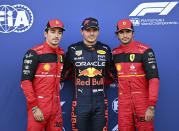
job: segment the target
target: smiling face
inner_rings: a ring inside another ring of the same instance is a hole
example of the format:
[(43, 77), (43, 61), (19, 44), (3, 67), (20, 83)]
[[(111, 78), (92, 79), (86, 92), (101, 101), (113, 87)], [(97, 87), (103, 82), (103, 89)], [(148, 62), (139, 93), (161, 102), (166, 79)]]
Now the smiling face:
[(55, 47), (59, 46), (59, 42), (61, 41), (63, 33), (63, 29), (56, 27), (55, 28), (51, 28), (46, 32), (44, 32), (45, 38), (46, 36), (46, 41), (50, 46)]
[(127, 45), (128, 44), (132, 42), (130, 41), (132, 41), (134, 36), (134, 32), (130, 30), (126, 29), (124, 29), (120, 30), (120, 31), (116, 33), (118, 37), (118, 38), (120, 41), (122, 45)]
[(98, 35), (99, 35), (99, 30), (97, 28), (93, 27), (87, 29), (81, 30), (81, 33), (83, 37), (83, 42), (87, 45), (89, 46), (92, 45), (96, 44)]

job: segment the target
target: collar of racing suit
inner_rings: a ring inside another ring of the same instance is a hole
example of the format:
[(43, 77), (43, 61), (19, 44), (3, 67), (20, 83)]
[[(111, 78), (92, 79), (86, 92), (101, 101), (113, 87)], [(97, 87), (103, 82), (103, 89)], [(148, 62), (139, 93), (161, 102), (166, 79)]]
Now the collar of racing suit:
[(125, 45), (120, 44), (119, 48), (124, 49), (122, 50), (127, 50), (133, 48), (135, 45), (136, 41), (134, 40), (132, 40), (131, 43), (128, 44), (124, 46)]
[(89, 47), (90, 46), (88, 46), (83, 42), (81, 42), (82, 45), (84, 49), (89, 50), (87, 51), (92, 51), (96, 50), (99, 43), (99, 41), (97, 41), (96, 44), (93, 45)]
[(55, 53), (59, 52), (60, 50), (59, 46), (55, 47), (51, 47), (45, 40), (44, 45), (46, 49)]

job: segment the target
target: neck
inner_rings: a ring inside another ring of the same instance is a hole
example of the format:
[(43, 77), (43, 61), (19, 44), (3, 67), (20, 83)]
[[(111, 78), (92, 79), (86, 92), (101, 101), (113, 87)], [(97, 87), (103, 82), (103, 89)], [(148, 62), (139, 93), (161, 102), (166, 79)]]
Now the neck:
[(126, 46), (130, 44), (131, 42), (132, 44), (133, 39), (127, 43), (122, 43), (121, 41), (121, 45)]
[(86, 46), (90, 47), (88, 46), (92, 46), (96, 44), (97, 42), (98, 41), (92, 42), (91, 43), (84, 40), (83, 41), (83, 42)]
[(47, 41), (46, 42), (50, 47), (55, 48), (59, 46), (58, 44), (54, 44), (50, 43)]

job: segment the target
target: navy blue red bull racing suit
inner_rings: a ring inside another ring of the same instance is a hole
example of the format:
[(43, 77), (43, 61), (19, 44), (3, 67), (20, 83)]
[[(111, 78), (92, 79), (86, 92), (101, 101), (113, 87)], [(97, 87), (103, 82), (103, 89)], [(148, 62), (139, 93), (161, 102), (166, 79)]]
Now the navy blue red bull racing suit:
[[(59, 94), (60, 90), (59, 85), (60, 77), (63, 66), (64, 53), (63, 49), (59, 48), (60, 47), (53, 48), (50, 46), (45, 42), (44, 43), (28, 50), (25, 55), (23, 61), (21, 84), (21, 86), (23, 90), (27, 100), (28, 123), (27, 131), (45, 131), (58, 131), (62, 131), (62, 113), (60, 103), (60, 98)], [(44, 121), (40, 122), (35, 120), (35, 119), (32, 113), (32, 108), (36, 106), (38, 106), (42, 112), (44, 116)]]
[(158, 96), (159, 82), (159, 78), (157, 66), (155, 56), (153, 51), (150, 47), (139, 42), (137, 42), (133, 40), (132, 42), (125, 46), (121, 45), (113, 50), (113, 58), (118, 74), (118, 130), (121, 131), (134, 131), (136, 126), (138, 131), (153, 131), (154, 129), (153, 124), (153, 120), (149, 121), (150, 122), (145, 121), (145, 115), (146, 109), (150, 106), (155, 106), (157, 101)]
[(75, 88), (74, 100), (72, 102), (72, 111), (71, 115), (72, 129), (74, 131), (87, 131), (89, 127), (89, 123), (91, 123), (92, 124), (91, 129), (93, 131), (106, 131), (107, 129), (108, 113), (108, 101), (107, 101), (104, 89), (104, 81), (105, 77), (112, 77), (111, 73), (112, 56), (110, 48), (106, 45), (99, 42), (98, 42), (94, 45), (90, 47), (86, 46), (83, 42), (78, 42), (80, 43), (73, 44), (68, 48), (68, 52), (66, 54), (63, 71), (62, 72), (64, 78), (68, 78), (69, 75), (72, 74), (74, 86)]

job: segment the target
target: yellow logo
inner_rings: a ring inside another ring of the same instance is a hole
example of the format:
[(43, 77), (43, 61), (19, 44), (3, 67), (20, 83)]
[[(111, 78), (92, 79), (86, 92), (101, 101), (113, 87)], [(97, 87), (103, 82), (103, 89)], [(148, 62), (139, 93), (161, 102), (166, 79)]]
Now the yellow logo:
[(121, 65), (119, 63), (116, 67), (117, 71), (120, 71), (121, 69)]
[(100, 54), (106, 54), (106, 51), (102, 50), (98, 50), (97, 53)]
[(130, 61), (133, 62), (135, 58), (135, 54), (130, 54)]
[(56, 24), (59, 24), (59, 21), (56, 21)]
[(126, 25), (126, 22), (123, 22), (123, 25)]
[(60, 56), (60, 60), (61, 64), (63, 62), (63, 58), (61, 54)]
[(43, 68), (45, 68), (43, 69), (47, 71), (50, 70), (50, 65), (49, 64), (45, 64)]

